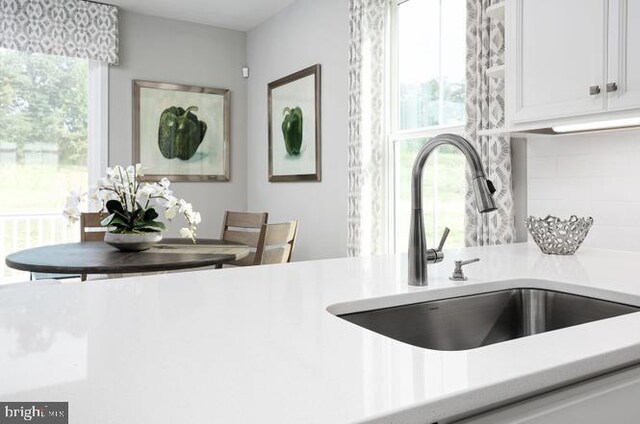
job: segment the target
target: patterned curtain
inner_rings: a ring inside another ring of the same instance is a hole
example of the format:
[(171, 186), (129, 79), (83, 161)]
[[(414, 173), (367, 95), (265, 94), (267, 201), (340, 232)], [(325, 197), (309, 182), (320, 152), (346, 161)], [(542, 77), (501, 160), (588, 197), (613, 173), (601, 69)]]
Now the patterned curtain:
[(91, 59), (112, 64), (118, 64), (118, 9), (113, 6), (79, 0), (0, 0), (0, 47), (22, 51)]
[(466, 74), (467, 84), (466, 103), (467, 119), (466, 130), (468, 139), (473, 143), (480, 154), (488, 177), (494, 184), (497, 190), (494, 195), (498, 208), (496, 212), (485, 214), (478, 214), (473, 193), (468, 187), (466, 196), (465, 227), (466, 246), (487, 245), (512, 243), (515, 237), (514, 220), (514, 211), (511, 174), (511, 146), (509, 137), (499, 136), (479, 136), (478, 131), (503, 127), (505, 122), (504, 103), (504, 78), (493, 78), (486, 75), (486, 70), (492, 66), (504, 64), (504, 25), (502, 21), (495, 22), (486, 16), (486, 8), (493, 3), (489, 0), (467, 0), (467, 65)]
[(385, 65), (386, 39), (389, 10), (389, 0), (349, 0), (350, 35), (349, 58), (349, 130), (348, 155), (348, 256), (365, 256), (384, 253), (384, 161)]

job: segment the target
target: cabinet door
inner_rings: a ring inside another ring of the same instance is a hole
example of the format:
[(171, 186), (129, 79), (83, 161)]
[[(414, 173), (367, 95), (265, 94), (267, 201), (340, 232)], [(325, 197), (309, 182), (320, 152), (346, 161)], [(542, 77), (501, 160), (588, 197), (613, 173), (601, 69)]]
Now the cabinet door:
[(609, 72), (608, 83), (616, 83), (618, 90), (608, 93), (608, 109), (612, 111), (640, 108), (640, 25), (640, 0), (610, 0), (610, 15), (609, 25), (610, 29), (609, 48)]
[(632, 370), (618, 373), (580, 384), (548, 394), (542, 396), (459, 422), (457, 424), (571, 424), (575, 423), (584, 424), (630, 424), (640, 422), (640, 371), (637, 367)]
[[(605, 76), (606, 68), (606, 39), (608, 0), (515, 0), (507, 27), (514, 24), (515, 38), (507, 51), (507, 55), (516, 55), (508, 62), (516, 68), (509, 85), (509, 92), (515, 96), (515, 102), (511, 102), (512, 110), (510, 121), (518, 123), (581, 115), (604, 111), (606, 104)], [(590, 92), (590, 87), (599, 87), (601, 93), (595, 94)]]

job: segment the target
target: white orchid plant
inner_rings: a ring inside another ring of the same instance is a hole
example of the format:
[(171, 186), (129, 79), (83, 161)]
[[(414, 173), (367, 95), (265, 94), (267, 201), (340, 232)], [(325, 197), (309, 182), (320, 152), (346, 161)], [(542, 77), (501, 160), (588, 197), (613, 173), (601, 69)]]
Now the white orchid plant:
[(126, 168), (119, 166), (107, 169), (105, 177), (100, 179), (98, 185), (90, 187), (87, 193), (73, 191), (68, 195), (63, 213), (69, 223), (76, 223), (80, 217), (80, 205), (86, 197), (90, 202), (101, 204), (101, 211), (110, 213), (101, 223), (104, 227), (109, 227), (111, 232), (122, 234), (140, 234), (165, 231), (165, 224), (158, 219), (160, 215), (155, 208), (161, 208), (165, 219), (171, 221), (179, 214), (184, 216), (188, 225), (180, 230), (180, 236), (192, 239), (195, 243), (197, 225), (202, 221), (199, 213), (194, 211), (192, 205), (184, 200), (176, 198), (170, 188), (170, 181), (166, 178), (154, 183), (139, 182), (139, 177), (143, 175), (141, 163)]

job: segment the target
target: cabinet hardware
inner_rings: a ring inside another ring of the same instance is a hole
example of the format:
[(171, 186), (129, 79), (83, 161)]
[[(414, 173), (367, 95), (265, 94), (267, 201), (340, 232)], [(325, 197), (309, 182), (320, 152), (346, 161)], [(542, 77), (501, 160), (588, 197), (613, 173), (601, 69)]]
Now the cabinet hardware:
[(609, 92), (614, 92), (618, 90), (618, 86), (617, 83), (613, 82), (612, 83), (608, 83), (606, 86), (606, 91)]
[(590, 87), (589, 92), (590, 95), (597, 95), (601, 93), (601, 89), (599, 85), (595, 85)]

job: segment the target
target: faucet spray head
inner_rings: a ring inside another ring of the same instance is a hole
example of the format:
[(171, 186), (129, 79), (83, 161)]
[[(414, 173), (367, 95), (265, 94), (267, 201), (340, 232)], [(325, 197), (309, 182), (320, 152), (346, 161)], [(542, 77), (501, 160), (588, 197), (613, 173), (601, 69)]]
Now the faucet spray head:
[(476, 201), (476, 206), (478, 209), (479, 213), (486, 213), (494, 211), (497, 209), (493, 198), (493, 194), (496, 190), (492, 182), (489, 180), (481, 176), (474, 179), (472, 183)]

